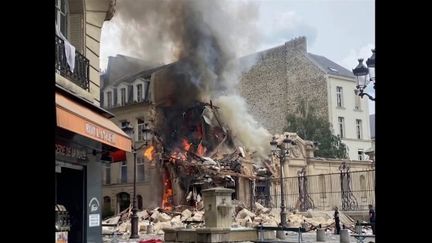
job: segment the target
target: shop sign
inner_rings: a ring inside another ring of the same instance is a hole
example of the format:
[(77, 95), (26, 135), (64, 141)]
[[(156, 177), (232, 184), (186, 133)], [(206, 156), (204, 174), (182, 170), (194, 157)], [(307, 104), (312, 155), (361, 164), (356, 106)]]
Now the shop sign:
[(114, 133), (109, 131), (109, 130), (99, 127), (90, 123), (86, 123), (85, 126), (85, 132), (89, 135), (97, 138), (112, 144), (115, 144), (116, 142), (115, 138), (116, 138)]
[(86, 150), (81, 148), (73, 147), (72, 146), (58, 143), (55, 144), (55, 149), (56, 155), (59, 155), (72, 158), (80, 159), (84, 160), (87, 159), (87, 154)]

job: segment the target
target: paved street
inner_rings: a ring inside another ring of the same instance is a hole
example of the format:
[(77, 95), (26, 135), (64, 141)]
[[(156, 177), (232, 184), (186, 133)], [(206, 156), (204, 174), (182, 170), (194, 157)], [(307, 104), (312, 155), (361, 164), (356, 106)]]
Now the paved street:
[[(141, 240), (159, 239), (163, 240), (163, 235), (153, 235), (141, 234), (139, 240), (128, 240), (126, 234), (124, 237), (120, 237), (117, 239), (108, 238), (104, 238), (104, 243), (109, 243), (113, 242), (120, 243), (125, 243), (138, 242)], [(316, 240), (316, 233), (314, 232), (303, 233), (303, 243), (318, 243)], [(340, 242), (339, 235), (338, 235), (327, 233), (326, 236), (326, 241), (324, 242), (331, 243), (338, 243)], [(297, 234), (293, 232), (289, 232), (287, 238), (285, 242), (296, 243), (298, 242), (298, 236)], [(375, 242), (375, 238), (366, 238), (363, 243)], [(355, 238), (351, 236), (350, 242), (355, 243), (357, 242)]]

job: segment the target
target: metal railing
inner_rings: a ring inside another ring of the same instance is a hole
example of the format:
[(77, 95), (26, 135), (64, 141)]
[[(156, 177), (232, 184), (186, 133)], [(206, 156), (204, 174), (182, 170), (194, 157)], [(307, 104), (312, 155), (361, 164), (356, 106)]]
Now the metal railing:
[(90, 90), (89, 81), (89, 60), (83, 55), (77, 51), (75, 51), (75, 63), (73, 72), (71, 72), (70, 68), (67, 62), (65, 51), (65, 47), (64, 40), (59, 37), (56, 34), (55, 39), (55, 49), (56, 47), (55, 53), (56, 57), (55, 62), (55, 67), (59, 74), (69, 79), (76, 84), (82, 88), (88, 91)]
[[(296, 209), (300, 211), (307, 211), (308, 209), (323, 210), (333, 210), (335, 206), (344, 211), (361, 211), (368, 210), (368, 204), (375, 205), (375, 170), (366, 170), (349, 172), (348, 177), (347, 174), (338, 173), (315, 175), (311, 175), (291, 177), (284, 178), (285, 192), (285, 202), (287, 209)], [(277, 178), (269, 179), (270, 193), (258, 193), (255, 197), (255, 201), (259, 202), (268, 207), (280, 207), (281, 198), (280, 189), (280, 184)]]

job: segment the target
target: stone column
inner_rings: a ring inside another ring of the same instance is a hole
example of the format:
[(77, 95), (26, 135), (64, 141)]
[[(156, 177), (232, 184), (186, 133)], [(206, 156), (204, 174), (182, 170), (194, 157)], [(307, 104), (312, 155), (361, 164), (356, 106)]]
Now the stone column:
[(231, 200), (231, 196), (234, 190), (225, 188), (218, 187), (207, 189), (202, 191), (204, 207), (205, 228), (196, 229), (196, 242), (198, 243), (229, 242), (229, 235), (232, 222), (233, 207)]
[(325, 242), (325, 229), (319, 228), (318, 230), (317, 228), (316, 235), (316, 241), (323, 242)]
[(231, 200), (231, 195), (235, 190), (224, 188), (218, 187), (216, 188), (207, 189), (202, 191), (204, 206), (204, 212), (205, 224), (206, 228), (223, 228), (227, 229), (231, 228), (233, 208)]
[(340, 232), (340, 243), (350, 243), (350, 235), (348, 229), (341, 229)]

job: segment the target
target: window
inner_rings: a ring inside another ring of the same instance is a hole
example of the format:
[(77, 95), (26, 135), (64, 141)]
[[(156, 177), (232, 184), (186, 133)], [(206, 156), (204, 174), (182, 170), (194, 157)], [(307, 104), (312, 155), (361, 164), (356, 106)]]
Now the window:
[(338, 118), (339, 134), (341, 138), (344, 138), (344, 118), (342, 117), (338, 117)]
[(144, 100), (149, 100), (149, 90), (150, 80), (146, 79), (148, 80), (145, 80), (144, 91)]
[(118, 97), (117, 88), (114, 88), (113, 91), (113, 106), (116, 106), (118, 103)]
[(122, 192), (117, 194), (117, 213), (119, 213), (123, 211), (129, 207), (130, 207), (130, 196), (129, 194), (125, 192)]
[(121, 122), (120, 120), (120, 128), (122, 128), (122, 129), (129, 126), (130, 124), (130, 122), (126, 120), (122, 120)]
[(137, 84), (137, 101), (140, 102), (143, 100), (143, 84)]
[(133, 99), (134, 93), (133, 94), (134, 86), (132, 85), (128, 85), (128, 96), (127, 103), (133, 103)]
[(121, 106), (124, 106), (126, 103), (126, 88), (122, 88), (120, 89), (121, 95), (120, 93), (121, 99)]
[(342, 87), (338, 86), (336, 87), (337, 103), (337, 107), (343, 107), (343, 91)]
[(255, 193), (256, 201), (262, 205), (266, 207), (270, 207), (270, 186), (268, 181), (266, 180), (260, 181), (262, 180), (258, 180), (256, 183), (255, 188)]
[(144, 158), (142, 157), (138, 157), (137, 160), (137, 181), (143, 182), (145, 179), (145, 173)]
[(120, 174), (121, 183), (127, 183), (127, 162), (125, 161), (124, 160), (121, 164), (121, 176)]
[(68, 6), (68, 1), (66, 0), (56, 0), (55, 17), (56, 17), (55, 21), (59, 31), (60, 31), (63, 36), (67, 38), (68, 36), (68, 11), (69, 13)]
[(362, 137), (362, 121), (360, 119), (356, 119), (356, 125), (357, 139), (361, 139)]
[(104, 182), (106, 184), (111, 184), (111, 164), (106, 164), (105, 167)]
[(354, 109), (357, 110), (361, 110), (361, 100), (360, 102), (361, 97), (358, 95), (357, 94), (356, 90), (354, 90), (355, 96), (355, 105)]
[(113, 100), (112, 93), (113, 92), (109, 91), (107, 93), (107, 107), (109, 108), (113, 106)]
[(138, 135), (137, 140), (139, 141), (143, 141), (144, 139), (143, 133), (142, 130), (143, 130), (145, 126), (144, 121), (144, 119), (138, 118), (137, 121), (137, 129), (138, 129), (137, 133)]
[(359, 149), (358, 152), (358, 160), (364, 160), (364, 154), (363, 149)]
[(326, 188), (325, 175), (321, 174), (322, 175), (319, 175), (320, 191), (321, 191), (320, 196), (320, 198), (326, 198)]
[(102, 209), (103, 218), (107, 217), (108, 216), (112, 216), (111, 209), (111, 198), (109, 196), (105, 196), (104, 198), (103, 196), (103, 207), (102, 205), (103, 211)]

